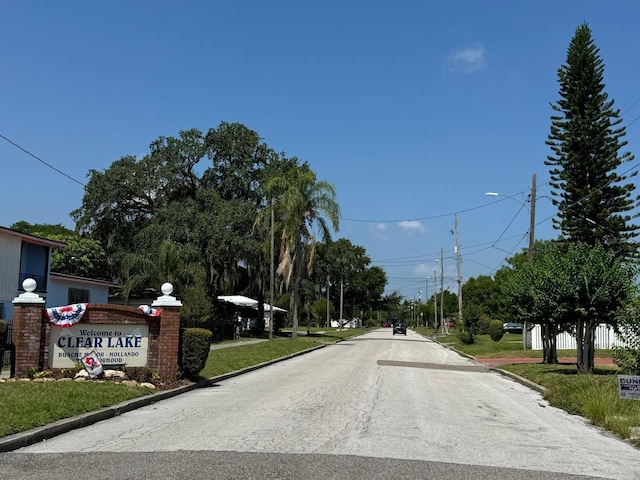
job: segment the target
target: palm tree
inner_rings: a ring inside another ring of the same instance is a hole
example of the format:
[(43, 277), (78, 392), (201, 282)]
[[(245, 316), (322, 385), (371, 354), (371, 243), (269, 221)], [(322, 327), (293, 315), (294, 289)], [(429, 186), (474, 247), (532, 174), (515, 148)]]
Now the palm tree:
[(272, 178), (268, 184), (268, 191), (277, 193), (275, 206), (282, 224), (281, 245), (277, 272), (283, 276), (286, 286), (291, 287), (293, 326), (292, 338), (297, 338), (299, 293), (300, 283), (305, 265), (307, 274), (311, 272), (315, 256), (316, 231), (322, 241), (330, 239), (329, 221), (333, 230), (338, 231), (339, 221), (339, 206), (335, 199), (335, 187), (326, 181), (317, 181), (315, 173), (305, 164), (288, 169), (283, 175)]

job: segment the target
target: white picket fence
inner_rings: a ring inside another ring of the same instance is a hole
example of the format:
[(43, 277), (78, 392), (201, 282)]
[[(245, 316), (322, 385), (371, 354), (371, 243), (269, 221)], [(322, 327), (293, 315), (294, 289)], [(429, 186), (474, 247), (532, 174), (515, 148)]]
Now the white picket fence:
[[(595, 348), (600, 349), (609, 349), (613, 346), (621, 346), (622, 342), (614, 332), (612, 328), (604, 324), (600, 324), (596, 329), (595, 342)], [(557, 335), (557, 349), (577, 349), (576, 338), (565, 332)], [(540, 325), (535, 325), (531, 333), (531, 344), (533, 350), (541, 350), (543, 349), (541, 340)]]

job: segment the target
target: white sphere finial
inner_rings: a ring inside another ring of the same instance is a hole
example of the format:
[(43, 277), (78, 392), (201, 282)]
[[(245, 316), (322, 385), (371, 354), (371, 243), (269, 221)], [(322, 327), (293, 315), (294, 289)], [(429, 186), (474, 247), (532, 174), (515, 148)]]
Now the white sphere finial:
[(31, 293), (35, 291), (37, 286), (37, 282), (32, 278), (26, 278), (22, 283), (23, 288), (26, 292)]
[(181, 307), (182, 303), (170, 294), (174, 291), (172, 283), (166, 282), (161, 287), (161, 291), (163, 295), (159, 297), (153, 302), (152, 306), (177, 306)]
[(164, 283), (161, 287), (161, 290), (164, 296), (165, 295), (170, 295), (173, 291), (173, 286), (172, 284), (167, 282), (168, 283)]

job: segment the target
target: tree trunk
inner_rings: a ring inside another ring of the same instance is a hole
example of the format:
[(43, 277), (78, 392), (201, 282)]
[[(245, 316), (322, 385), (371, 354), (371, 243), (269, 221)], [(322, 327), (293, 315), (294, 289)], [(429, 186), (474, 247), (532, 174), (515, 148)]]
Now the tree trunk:
[(298, 235), (295, 246), (294, 253), (294, 278), (292, 291), (293, 311), (293, 316), (292, 339), (296, 339), (297, 337), (299, 322), (298, 316), (299, 294), (299, 288), (302, 276), (302, 269), (304, 265), (304, 249), (302, 243)]
[(257, 283), (258, 289), (258, 293), (257, 297), (258, 303), (258, 317), (256, 322), (255, 331), (256, 335), (263, 335), (265, 328), (265, 320), (264, 322), (265, 314), (264, 303), (265, 299), (264, 292), (264, 284), (261, 276)]
[(558, 327), (556, 323), (551, 323), (549, 326), (549, 364), (558, 364), (557, 347), (557, 341)]
[(557, 341), (556, 343), (557, 326), (549, 322), (545, 322), (541, 324), (541, 336), (543, 347), (543, 364), (558, 364), (557, 351)]
[(594, 368), (595, 332), (597, 327), (597, 322), (593, 321), (587, 321), (585, 322), (581, 322), (581, 343), (578, 343), (577, 368), (580, 373), (592, 373)]
[(577, 358), (577, 365), (579, 373), (585, 373), (584, 366), (584, 352), (585, 330), (585, 321), (579, 318), (576, 322), (576, 338), (577, 350), (576, 354)]

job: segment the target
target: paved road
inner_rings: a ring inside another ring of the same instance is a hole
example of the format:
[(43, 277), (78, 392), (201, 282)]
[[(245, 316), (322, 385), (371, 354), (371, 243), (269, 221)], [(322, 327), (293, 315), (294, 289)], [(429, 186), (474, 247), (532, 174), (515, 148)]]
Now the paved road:
[(80, 472), (91, 478), (226, 478), (329, 479), (333, 478), (544, 479), (590, 478), (639, 479), (640, 451), (606, 433), (587, 424), (583, 419), (548, 406), (539, 394), (410, 331), (406, 337), (392, 336), (390, 330), (380, 330), (298, 357), (151, 405), (14, 452), (0, 455), (0, 476), (15, 479), (40, 478), (61, 479)]

